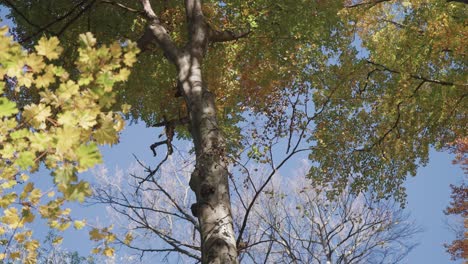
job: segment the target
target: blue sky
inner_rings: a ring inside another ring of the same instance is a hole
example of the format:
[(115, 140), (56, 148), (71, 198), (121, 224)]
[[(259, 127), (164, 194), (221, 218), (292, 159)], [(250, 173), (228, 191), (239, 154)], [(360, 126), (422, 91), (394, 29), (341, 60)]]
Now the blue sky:
[[(463, 176), (463, 173), (460, 167), (451, 164), (453, 156), (446, 153), (431, 151), (430, 162), (427, 167), (420, 168), (415, 178), (408, 178), (406, 183), (408, 196), (408, 204), (407, 209), (417, 221), (425, 230), (420, 236), (420, 245), (407, 257), (407, 264), (418, 263), (436, 264), (451, 263), (458, 263), (456, 262), (451, 262), (442, 245), (452, 239), (453, 235), (448, 229), (445, 223), (445, 216), (442, 211), (446, 208), (450, 200), (450, 184), (459, 184)], [(462, 261), (457, 262), (462, 264)]]

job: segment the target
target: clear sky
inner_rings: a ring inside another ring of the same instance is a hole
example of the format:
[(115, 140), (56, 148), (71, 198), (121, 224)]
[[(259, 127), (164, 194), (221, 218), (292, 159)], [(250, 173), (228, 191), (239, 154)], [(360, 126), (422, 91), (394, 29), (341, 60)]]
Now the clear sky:
[(463, 176), (463, 173), (460, 167), (451, 164), (453, 156), (446, 153), (431, 151), (430, 162), (427, 167), (420, 168), (416, 177), (407, 179), (408, 204), (407, 209), (417, 221), (425, 230), (420, 237), (420, 245), (407, 257), (407, 264), (433, 264), (456, 263), (457, 262), (449, 261), (449, 257), (442, 245), (452, 239), (453, 235), (448, 229), (445, 223), (445, 216), (442, 211), (446, 208), (450, 200), (450, 184), (459, 184)]

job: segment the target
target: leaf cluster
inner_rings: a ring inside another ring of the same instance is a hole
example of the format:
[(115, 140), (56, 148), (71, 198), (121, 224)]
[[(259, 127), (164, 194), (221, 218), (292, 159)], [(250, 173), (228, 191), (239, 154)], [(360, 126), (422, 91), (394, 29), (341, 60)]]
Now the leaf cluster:
[[(79, 178), (77, 173), (82, 172), (103, 161), (97, 145), (115, 144), (124, 125), (121, 113), (112, 110), (115, 100), (114, 84), (127, 80), (130, 68), (134, 63), (138, 50), (135, 44), (130, 42), (98, 46), (95, 38), (89, 33), (80, 35), (78, 53), (74, 73), (70, 73), (57, 63), (63, 50), (57, 37), (41, 38), (34, 47), (34, 51), (28, 52), (6, 35), (8, 29), (4, 26), (0, 31), (0, 122), (0, 205), (4, 210), (0, 218), (1, 224), (0, 235), (7, 238), (1, 240), (5, 250), (0, 256), (4, 259), (21, 259), (27, 263), (35, 263), (39, 242), (33, 238), (32, 231), (24, 229), (39, 216), (46, 220), (50, 228), (62, 231), (66, 230), (73, 222), (69, 209), (63, 207), (66, 201), (83, 201), (92, 194), (89, 183)], [(41, 165), (50, 170), (54, 185), (52, 189), (44, 190), (35, 184), (37, 172)], [(20, 99), (24, 91), (33, 91), (37, 96), (37, 100), (24, 101)], [(82, 221), (74, 221), (75, 229), (82, 228), (86, 224)], [(20, 248), (26, 248), (24, 252), (10, 250), (15, 243)]]

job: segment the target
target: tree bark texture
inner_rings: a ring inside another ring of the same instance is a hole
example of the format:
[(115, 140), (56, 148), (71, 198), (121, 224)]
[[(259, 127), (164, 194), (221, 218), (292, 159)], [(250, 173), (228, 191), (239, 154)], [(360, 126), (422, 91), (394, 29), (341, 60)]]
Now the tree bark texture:
[[(185, 5), (189, 39), (188, 43), (182, 48), (178, 48), (172, 41), (168, 33), (155, 14), (149, 0), (140, 0), (144, 8), (148, 23), (147, 29), (138, 44), (142, 49), (149, 41), (155, 41), (164, 52), (166, 58), (176, 66), (178, 73), (179, 92), (183, 95), (187, 106), (189, 119), (189, 130), (193, 139), (196, 156), (196, 165), (190, 181), (190, 187), (195, 192), (197, 202), (191, 206), (192, 212), (199, 220), (201, 236), (202, 263), (219, 264), (239, 263), (231, 211), (226, 155), (224, 147), (224, 140), (219, 128), (216, 112), (215, 100), (214, 96), (204, 84), (201, 69), (207, 46), (210, 41), (229, 41), (235, 39), (237, 35), (213, 31), (206, 22), (202, 12), (202, 0), (185, 0)], [(222, 38), (220, 36), (233, 36), (230, 40), (228, 37)]]
[(179, 75), (180, 81), (185, 92), (190, 120), (190, 132), (193, 138), (196, 156), (196, 165), (190, 181), (190, 187), (196, 193), (197, 203), (192, 206), (192, 212), (199, 219), (202, 245), (202, 263), (237, 263), (237, 253), (231, 213), (228, 179), (228, 172), (226, 166), (222, 135), (220, 134), (216, 116), (216, 110), (214, 96), (203, 84), (201, 72), (196, 58), (191, 58), (190, 63), (183, 67), (189, 69), (190, 74), (185, 74), (183, 69)]

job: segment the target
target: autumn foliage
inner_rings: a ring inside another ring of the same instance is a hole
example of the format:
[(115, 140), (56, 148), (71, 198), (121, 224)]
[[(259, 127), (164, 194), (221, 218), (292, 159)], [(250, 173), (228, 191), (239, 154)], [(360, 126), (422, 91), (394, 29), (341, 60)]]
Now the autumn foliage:
[[(112, 110), (115, 102), (115, 94), (112, 90), (114, 83), (125, 81), (130, 73), (129, 69), (133, 64), (138, 51), (134, 43), (129, 42), (123, 47), (118, 43), (108, 46), (96, 47), (96, 39), (89, 33), (80, 35), (78, 52), (79, 56), (75, 62), (76, 72), (68, 72), (57, 63), (63, 50), (57, 37), (41, 38), (33, 51), (28, 52), (6, 35), (8, 29), (4, 26), (0, 31), (0, 112), (0, 206), (4, 209), (0, 221), (0, 243), (5, 246), (5, 251), (0, 254), (0, 260), (20, 260), (25, 263), (35, 263), (37, 259), (37, 250), (40, 245), (30, 225), (39, 217), (46, 220), (49, 227), (62, 232), (72, 226), (77, 230), (86, 226), (86, 221), (72, 217), (70, 208), (66, 208), (66, 202), (73, 201), (82, 202), (91, 195), (90, 183), (77, 177), (77, 173), (82, 172), (103, 161), (97, 145), (117, 143), (119, 134), (124, 126), (124, 121), (120, 112)], [(104, 246), (96, 249), (106, 255), (111, 255), (114, 250), (106, 246), (110, 238), (105, 231), (91, 228), (91, 239), (104, 241)], [(36, 181), (38, 177), (45, 178), (39, 167), (50, 169), (52, 184), (45, 188)], [(32, 91), (38, 96), (20, 100)], [(52, 242), (60, 243), (62, 238), (58, 237)], [(119, 110), (126, 111), (129, 106), (124, 106)]]

